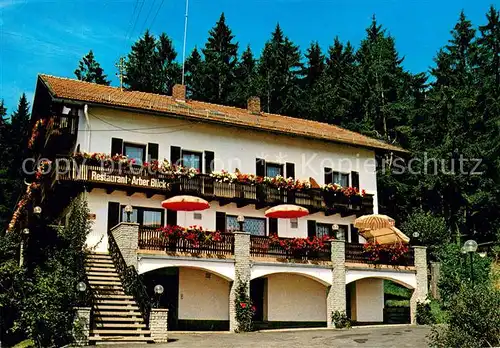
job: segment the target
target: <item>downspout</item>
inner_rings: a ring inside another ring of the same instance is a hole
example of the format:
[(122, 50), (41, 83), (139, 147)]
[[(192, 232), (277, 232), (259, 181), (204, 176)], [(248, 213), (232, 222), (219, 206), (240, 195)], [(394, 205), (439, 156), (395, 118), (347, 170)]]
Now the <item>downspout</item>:
[(91, 152), (91, 127), (88, 112), (88, 104), (85, 104), (84, 107), (84, 114), (87, 125), (88, 135), (87, 143), (88, 145), (88, 152)]

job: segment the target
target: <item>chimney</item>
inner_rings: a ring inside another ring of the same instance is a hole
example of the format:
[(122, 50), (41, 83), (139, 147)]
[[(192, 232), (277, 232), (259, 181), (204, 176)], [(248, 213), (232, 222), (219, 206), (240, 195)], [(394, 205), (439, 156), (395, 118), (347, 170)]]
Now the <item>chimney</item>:
[(184, 102), (186, 98), (186, 86), (184, 85), (179, 84), (175, 84), (173, 87), (172, 91), (172, 95), (174, 99), (174, 100)]
[(257, 96), (252, 96), (248, 98), (247, 104), (247, 108), (250, 113), (255, 114), (260, 114), (261, 112), (260, 98)]

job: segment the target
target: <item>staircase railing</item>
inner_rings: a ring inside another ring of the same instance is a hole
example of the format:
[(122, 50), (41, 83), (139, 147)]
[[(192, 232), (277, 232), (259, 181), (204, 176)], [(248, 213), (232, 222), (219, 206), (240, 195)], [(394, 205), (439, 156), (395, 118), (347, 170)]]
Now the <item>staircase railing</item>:
[(149, 317), (151, 309), (151, 302), (145, 286), (142, 281), (134, 266), (127, 266), (119, 248), (112, 234), (108, 232), (108, 237), (109, 251), (114, 264), (122, 282), (125, 292), (129, 295), (133, 296), (140, 310), (146, 324), (149, 328)]

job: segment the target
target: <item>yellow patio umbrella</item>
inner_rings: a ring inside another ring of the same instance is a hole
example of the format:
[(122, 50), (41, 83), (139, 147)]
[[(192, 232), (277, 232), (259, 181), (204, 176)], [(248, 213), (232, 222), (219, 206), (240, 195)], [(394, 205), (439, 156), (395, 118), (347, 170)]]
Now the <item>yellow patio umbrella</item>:
[(354, 222), (354, 226), (358, 228), (359, 232), (365, 239), (375, 241), (381, 244), (408, 243), (411, 239), (393, 225), (395, 220), (386, 215), (375, 214), (358, 217)]

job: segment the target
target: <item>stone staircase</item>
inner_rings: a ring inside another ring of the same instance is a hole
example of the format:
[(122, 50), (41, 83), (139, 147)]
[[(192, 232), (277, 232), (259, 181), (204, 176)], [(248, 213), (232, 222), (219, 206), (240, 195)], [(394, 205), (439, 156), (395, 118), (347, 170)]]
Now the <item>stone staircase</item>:
[(90, 287), (94, 298), (92, 318), (93, 325), (90, 330), (89, 341), (97, 343), (109, 343), (113, 342), (124, 343), (152, 342), (151, 333), (147, 328), (140, 311), (133, 297), (125, 294), (122, 283), (113, 263), (111, 256), (107, 253), (91, 253), (86, 260), (86, 273)]

